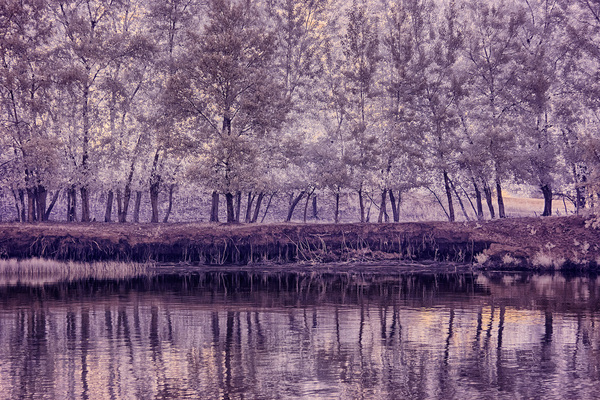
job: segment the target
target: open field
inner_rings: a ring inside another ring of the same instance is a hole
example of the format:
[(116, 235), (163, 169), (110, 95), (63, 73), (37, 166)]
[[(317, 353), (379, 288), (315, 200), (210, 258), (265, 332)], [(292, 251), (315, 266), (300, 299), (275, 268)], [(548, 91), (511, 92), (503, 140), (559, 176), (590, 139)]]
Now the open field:
[(102, 223), (72, 224), (50, 223), (30, 224), (0, 223), (0, 256), (7, 258), (39, 257), (64, 260), (89, 261), (100, 260), (190, 262), (217, 265), (268, 262), (334, 262), (392, 260), (429, 260), (465, 263), (485, 267), (519, 267), (556, 268), (572, 266), (594, 268), (600, 265), (600, 232), (581, 216), (539, 218), (512, 218), (500, 220), (473, 222), (425, 222), (385, 224), (222, 224), (193, 223), (161, 224), (108, 224)]

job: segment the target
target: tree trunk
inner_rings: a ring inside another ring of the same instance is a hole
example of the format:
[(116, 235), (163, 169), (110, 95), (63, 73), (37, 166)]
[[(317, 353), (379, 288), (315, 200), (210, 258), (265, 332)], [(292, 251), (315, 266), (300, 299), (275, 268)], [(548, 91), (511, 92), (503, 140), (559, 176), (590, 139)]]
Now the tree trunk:
[(483, 219), (483, 212), (482, 197), (481, 192), (474, 178), (472, 180), (476, 196), (477, 217), (479, 221), (480, 220)]
[[(270, 206), (273, 198), (275, 196), (276, 192), (270, 195), (267, 205), (265, 209), (265, 211), (262, 218), (261, 219), (261, 223), (265, 222), (264, 221)], [(257, 208), (258, 210), (258, 207)]]
[(37, 220), (42, 221), (47, 221), (46, 214), (47, 192), (46, 188), (42, 185), (38, 185), (36, 193), (37, 215)]
[(215, 191), (213, 191), (211, 201), (211, 209), (210, 222), (219, 222), (219, 193)]
[(233, 194), (229, 192), (225, 194), (226, 201), (226, 205), (227, 223), (234, 223), (235, 221), (234, 199), (234, 195)]
[(88, 190), (86, 186), (82, 186), (80, 189), (81, 197), (81, 222), (90, 222), (89, 198), (88, 191)]
[(492, 191), (488, 184), (484, 180), (484, 192), (486, 200), (490, 214), (490, 218), (493, 219), (495, 218), (495, 214), (492, 197)]
[(315, 189), (313, 188), (307, 196), (306, 199), (303, 216), (303, 222), (306, 223), (307, 219), (307, 213), (308, 209), (309, 201), (314, 192)]
[(462, 212), (464, 216), (467, 221), (470, 221), (470, 218), (467, 213), (462, 200), (457, 190), (453, 181), (451, 180), (450, 179), (450, 184), (453, 191), (458, 201)]
[(104, 221), (109, 223), (112, 222), (112, 210), (114, 199), (114, 192), (110, 189), (107, 195), (107, 198)]
[(448, 176), (447, 171), (444, 170), (443, 173), (445, 188), (446, 193), (447, 197), (448, 207), (448, 215), (449, 221), (454, 222), (455, 220), (455, 216), (453, 204), (452, 199), (452, 195), (450, 185), (450, 181)]
[(151, 223), (158, 223), (159, 219), (158, 199), (159, 195), (159, 184), (158, 180), (151, 183), (149, 191), (151, 204), (151, 209), (152, 213), (151, 218)]
[(76, 189), (74, 185), (68, 190), (67, 198), (68, 196), (68, 207), (67, 214), (69, 223), (70, 222), (75, 222), (77, 221), (76, 216), (76, 204), (77, 202)]
[[(256, 223), (258, 219), (259, 214), (261, 205), (264, 197), (264, 193), (262, 191), (258, 196), (255, 208), (255, 210), (250, 222), (252, 223)], [(269, 203), (270, 205), (270, 200)]]
[(358, 191), (359, 200), (360, 214), (360, 222), (363, 223), (366, 221), (365, 218), (365, 209), (363, 195), (362, 189), (362, 185), (361, 185)]
[(139, 190), (137, 192), (136, 190), (136, 195), (134, 205), (133, 223), (139, 223), (140, 219), (140, 213), (141, 203), (143, 192)]
[[(389, 192), (389, 197), (392, 209), (393, 219), (394, 222), (399, 222), (399, 201), (397, 205), (397, 203), (392, 189), (390, 189)], [(398, 198), (400, 201), (400, 191), (399, 194)]]
[(27, 222), (31, 223), (35, 222), (36, 218), (35, 211), (35, 194), (33, 189), (28, 188), (27, 191)]
[(238, 223), (240, 222), (241, 204), (241, 197), (242, 195), (241, 191), (237, 191), (236, 195), (235, 214), (235, 222)]
[[(307, 191), (301, 191), (299, 195), (291, 201), (291, 202), (289, 206), (288, 213), (286, 218), (286, 222), (290, 222), (295, 208), (306, 192)], [(293, 193), (292, 196), (293, 198)]]
[(339, 208), (340, 192), (339, 188), (338, 188), (335, 193), (335, 200), (334, 219), (334, 223), (339, 223)]
[[(163, 223), (167, 223), (170, 216), (170, 214), (172, 210), (173, 200), (173, 196), (175, 185), (176, 184), (171, 184), (169, 188), (168, 203), (167, 211), (163, 220)], [(136, 200), (136, 205), (137, 203), (137, 198)]]
[(48, 221), (51, 213), (59, 197), (60, 193), (60, 189), (56, 191), (52, 199), (50, 204), (45, 212), (45, 221)]
[(319, 219), (318, 215), (317, 202), (317, 196), (315, 193), (312, 198), (312, 217), (314, 220), (318, 220)]
[(124, 224), (127, 220), (128, 209), (130, 201), (131, 195), (131, 189), (128, 183), (125, 186), (125, 188), (123, 196), (120, 196), (120, 190), (117, 194), (119, 206), (119, 222)]
[(542, 214), (542, 216), (551, 216), (552, 214), (552, 198), (553, 196), (550, 184), (546, 184), (541, 186), (542, 194), (543, 192), (544, 202), (544, 210)]
[(387, 222), (389, 221), (389, 217), (387, 213), (387, 195), (388, 191), (389, 190), (386, 189), (382, 190), (381, 199), (380, 210), (378, 218), (378, 223)]
[(504, 204), (500, 180), (497, 176), (496, 181), (497, 198), (498, 206), (498, 212), (499, 218), (504, 218), (506, 217)]
[(252, 212), (251, 214), (252, 209), (252, 205), (254, 201), (255, 195), (253, 195), (251, 191), (248, 192), (247, 203), (245, 219), (245, 223), (250, 223), (252, 220)]

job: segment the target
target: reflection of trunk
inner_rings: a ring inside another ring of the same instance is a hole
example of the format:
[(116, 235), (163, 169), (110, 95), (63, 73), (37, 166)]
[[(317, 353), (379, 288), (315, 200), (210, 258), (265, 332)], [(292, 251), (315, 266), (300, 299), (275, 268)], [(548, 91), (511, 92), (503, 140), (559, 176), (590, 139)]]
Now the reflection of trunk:
[(546, 184), (541, 186), (542, 194), (543, 192), (544, 202), (544, 210), (542, 214), (542, 216), (551, 216), (552, 214), (552, 190), (550, 184)]
[(234, 203), (234, 198), (233, 194), (229, 192), (225, 194), (226, 201), (226, 205), (227, 223), (231, 223), (235, 222)]
[(335, 193), (335, 202), (334, 217), (334, 221), (336, 224), (339, 223), (339, 208), (340, 192), (339, 188), (338, 188)]
[(150, 191), (149, 189), (152, 214), (151, 219), (151, 223), (158, 223), (158, 212), (159, 214), (158, 205), (158, 200), (160, 183), (160, 179), (156, 178), (150, 185)]
[(399, 210), (401, 199), (401, 193), (399, 190), (398, 194), (398, 198), (397, 203), (394, 195), (393, 190), (389, 189), (389, 196), (392, 209), (393, 217), (394, 222), (399, 222)]
[(387, 213), (387, 204), (386, 206), (387, 199), (387, 195), (388, 191), (389, 190), (386, 189), (382, 190), (381, 199), (380, 210), (378, 218), (378, 223), (387, 222), (389, 221), (389, 217)]
[(443, 173), (444, 182), (445, 186), (445, 191), (447, 196), (448, 208), (448, 218), (451, 222), (455, 221), (454, 206), (453, 208), (452, 195), (450, 185), (450, 181), (446, 170), (444, 170)]
[(299, 195), (291, 201), (290, 205), (289, 206), (288, 213), (286, 218), (286, 222), (290, 222), (295, 208), (306, 192), (305, 191), (301, 191)]
[(219, 193), (215, 191), (213, 191), (211, 199), (211, 207), (210, 222), (219, 222)]
[(163, 223), (167, 223), (170, 216), (170, 214), (172, 210), (173, 200), (173, 196), (175, 185), (176, 184), (171, 184), (169, 187), (168, 201), (168, 205), (165, 216), (164, 215)]
[(478, 221), (479, 220), (483, 219), (483, 209), (481, 192), (474, 178), (472, 180), (476, 196), (477, 214)]
[(503, 199), (501, 184), (500, 180), (497, 176), (496, 181), (497, 198), (498, 204), (498, 214), (499, 218), (504, 218), (506, 217), (504, 204)]
[[(261, 205), (264, 197), (264, 193), (262, 191), (258, 196), (254, 213), (251, 220), (251, 223), (256, 223), (258, 219), (259, 214)], [(270, 205), (270, 200), (269, 203)]]
[(134, 209), (133, 222), (138, 223), (139, 223), (140, 219), (140, 212), (142, 195), (143, 191), (138, 190), (137, 192), (136, 190), (136, 196), (134, 204)]
[(111, 190), (109, 190), (107, 197), (106, 207), (105, 212), (105, 216), (104, 221), (107, 222), (112, 222), (112, 210), (114, 198), (114, 192)]
[(484, 180), (484, 192), (486, 200), (490, 214), (490, 218), (493, 219), (495, 218), (495, 213), (493, 205), (492, 195), (492, 191), (488, 184)]

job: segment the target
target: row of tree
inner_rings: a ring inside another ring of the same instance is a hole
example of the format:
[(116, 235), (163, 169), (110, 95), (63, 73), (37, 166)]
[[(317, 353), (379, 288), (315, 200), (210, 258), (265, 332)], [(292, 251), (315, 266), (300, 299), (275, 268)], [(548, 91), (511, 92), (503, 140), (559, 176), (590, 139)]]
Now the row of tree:
[(1, 103), (0, 186), (13, 197), (21, 221), (47, 220), (62, 192), (66, 193), (68, 221), (90, 221), (90, 193), (106, 192), (105, 221), (127, 222), (133, 195), (135, 220), (138, 216), (142, 191), (149, 191), (153, 222), (159, 222), (159, 193), (167, 193), (168, 207), (162, 221), (168, 221), (176, 188), (190, 181), (212, 194), (211, 221), (218, 221), (220, 195), (225, 197), (227, 222), (239, 221), (242, 195), (246, 204), (245, 222), (256, 222), (264, 199), (285, 191), (291, 197), (288, 220), (299, 202), (324, 189), (334, 197), (333, 219), (338, 222), (340, 194), (354, 192), (361, 212), (356, 218), (365, 222), (365, 198), (379, 198), (379, 221), (388, 220), (387, 203), (398, 222), (400, 195), (413, 187), (428, 189), (452, 222), (457, 203), (466, 217), (470, 206), (477, 218), (483, 218), (484, 201), (492, 218), (505, 216), (503, 190), (507, 183), (537, 186), (545, 199), (544, 216), (552, 213), (552, 198), (558, 194), (569, 198), (578, 210), (591, 205), (600, 192), (599, 80), (600, 66), (600, 3), (587, 0), (356, 0), (350, 4), (340, 0), (8, 0), (0, 3), (0, 99)]

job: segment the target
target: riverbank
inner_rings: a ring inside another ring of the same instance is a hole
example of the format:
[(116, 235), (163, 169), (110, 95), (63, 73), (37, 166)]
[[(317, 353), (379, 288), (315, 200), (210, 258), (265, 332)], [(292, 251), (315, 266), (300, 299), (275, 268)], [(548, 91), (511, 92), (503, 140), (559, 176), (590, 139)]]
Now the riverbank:
[(180, 262), (196, 262), (216, 265), (227, 264), (245, 264), (261, 262), (325, 262), (413, 260), (417, 261), (428, 260), (475, 264), (483, 268), (528, 268), (555, 269), (566, 267), (597, 268), (600, 264), (600, 229), (595, 229), (581, 217), (520, 218), (462, 223), (432, 222), (381, 224), (242, 224), (235, 225), (198, 223), (174, 224), (39, 223), (35, 224), (0, 223), (0, 257), (11, 258), (44, 257), (52, 259), (85, 261), (102, 260)]

